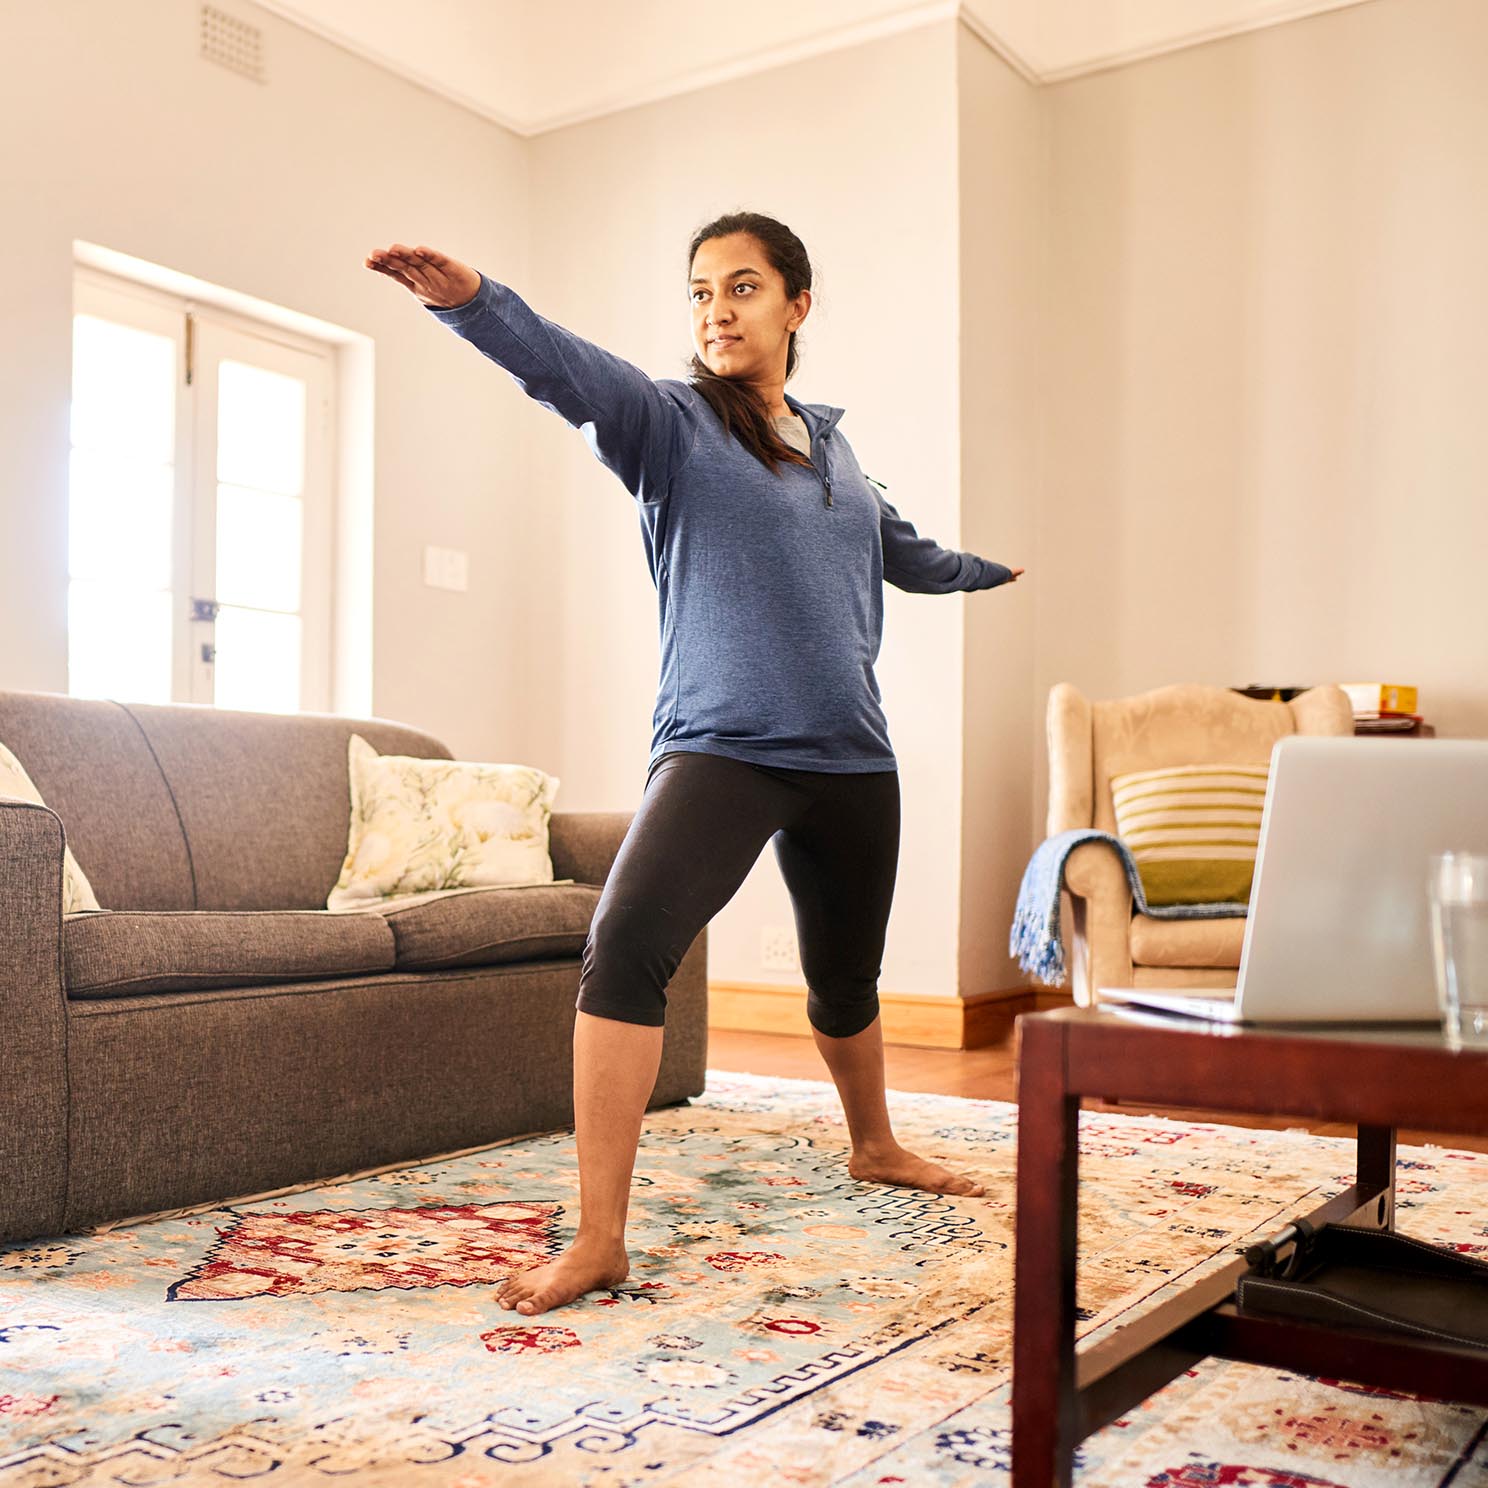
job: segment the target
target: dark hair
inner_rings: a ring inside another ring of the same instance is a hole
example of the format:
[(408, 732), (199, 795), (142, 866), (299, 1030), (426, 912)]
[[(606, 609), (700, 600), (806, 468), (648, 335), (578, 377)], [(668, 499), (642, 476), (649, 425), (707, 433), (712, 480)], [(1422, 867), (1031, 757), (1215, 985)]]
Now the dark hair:
[[(810, 459), (781, 438), (770, 419), (762, 395), (749, 383), (717, 374), (694, 353), (687, 367), (689, 381), (713, 407), (727, 433), (735, 434), (746, 448), (775, 474), (780, 460), (810, 466)], [(693, 234), (688, 251), (688, 276), (698, 250), (708, 240), (742, 232), (757, 238), (770, 265), (783, 276), (786, 299), (792, 299), (812, 285), (812, 269), (803, 243), (783, 222), (757, 212), (735, 211), (717, 217)], [(796, 344), (797, 332), (789, 332), (786, 372), (787, 381), (795, 373), (799, 360)]]

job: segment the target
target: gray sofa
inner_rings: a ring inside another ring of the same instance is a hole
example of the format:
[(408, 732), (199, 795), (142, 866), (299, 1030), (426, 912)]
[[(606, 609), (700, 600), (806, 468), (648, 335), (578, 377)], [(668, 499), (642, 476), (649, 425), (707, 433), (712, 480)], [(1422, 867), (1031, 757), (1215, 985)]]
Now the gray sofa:
[[(0, 690), (0, 739), (19, 757), (47, 806), (0, 797), (0, 1241), (26, 1239), (408, 1160), (573, 1124), (571, 1036), (582, 949), (595, 903), (630, 820), (629, 814), (553, 812), (549, 837), (555, 877), (574, 884), (458, 891), (346, 914), (323, 908), (346, 852), (349, 811), (347, 737), (358, 732), (381, 753), (452, 758), (440, 740), (389, 720), (231, 712), (198, 705), (152, 706)], [(671, 981), (663, 1056), (652, 1108), (703, 1093), (706, 1052), (706, 933), (696, 939)], [(61, 913), (64, 833), (103, 910)]]

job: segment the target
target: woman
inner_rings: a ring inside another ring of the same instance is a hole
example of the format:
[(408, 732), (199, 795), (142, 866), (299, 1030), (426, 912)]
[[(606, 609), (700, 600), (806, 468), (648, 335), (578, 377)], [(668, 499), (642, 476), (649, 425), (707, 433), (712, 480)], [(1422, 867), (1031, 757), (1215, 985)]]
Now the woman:
[(811, 266), (797, 236), (762, 214), (733, 212), (703, 227), (690, 242), (688, 269), (694, 351), (687, 380), (658, 379), (537, 314), (512, 290), (438, 251), (395, 244), (365, 262), (410, 290), (442, 321), (507, 370), (527, 394), (575, 426), (636, 499), (661, 617), (661, 677), (646, 790), (603, 889), (584, 950), (574, 1035), (574, 1095), (581, 1213), (575, 1243), (556, 1260), (507, 1279), (497, 1295), (503, 1308), (532, 1316), (629, 1276), (624, 1230), (641, 1122), (659, 1070), (667, 982), (696, 936), (735, 893), (770, 840), (793, 901), (812, 1030), (843, 1102), (852, 1147), (847, 1171), (860, 1180), (980, 1197), (982, 1186), (899, 1147), (888, 1118), (877, 986), (900, 836), (898, 778), (873, 669), (881, 637), (883, 580), (922, 594), (991, 588), (1023, 573), (921, 538), (863, 473), (837, 425), (843, 409), (799, 402), (783, 391), (798, 362), (795, 339), (811, 307)]

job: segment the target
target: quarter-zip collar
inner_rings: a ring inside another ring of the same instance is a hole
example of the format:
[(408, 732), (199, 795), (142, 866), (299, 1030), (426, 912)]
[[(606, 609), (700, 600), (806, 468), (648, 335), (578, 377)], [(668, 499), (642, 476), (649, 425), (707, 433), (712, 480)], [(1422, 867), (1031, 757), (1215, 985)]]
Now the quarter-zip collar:
[[(784, 400), (792, 411), (803, 419), (811, 439), (811, 459), (823, 486), (824, 506), (832, 508), (831, 478), (825, 461), (824, 442), (846, 411), (842, 408), (832, 405), (804, 403), (783, 392)], [(818, 464), (818, 451), (821, 451), (821, 462)]]
[(801, 416), (813, 438), (823, 437), (833, 429), (845, 413), (845, 409), (831, 405), (800, 402), (788, 392), (783, 392), (783, 399), (791, 410)]

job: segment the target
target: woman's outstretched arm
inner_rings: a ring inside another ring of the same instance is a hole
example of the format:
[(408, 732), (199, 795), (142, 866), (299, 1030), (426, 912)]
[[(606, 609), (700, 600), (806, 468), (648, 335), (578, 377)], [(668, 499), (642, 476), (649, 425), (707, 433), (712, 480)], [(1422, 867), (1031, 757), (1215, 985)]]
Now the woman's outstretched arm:
[(678, 385), (655, 381), (633, 364), (536, 313), (515, 291), (435, 249), (396, 244), (368, 255), (365, 267), (388, 276), (412, 292), (435, 316), (505, 369), (528, 395), (580, 431), (597, 457), (620, 478), (632, 495), (645, 502), (664, 499), (672, 479), (692, 452), (697, 432), (697, 411)]
[(990, 588), (1014, 581), (1024, 572), (970, 553), (943, 548), (931, 539), (923, 536), (885, 500), (880, 483), (869, 478), (879, 502), (885, 581), (909, 592), (940, 594)]

